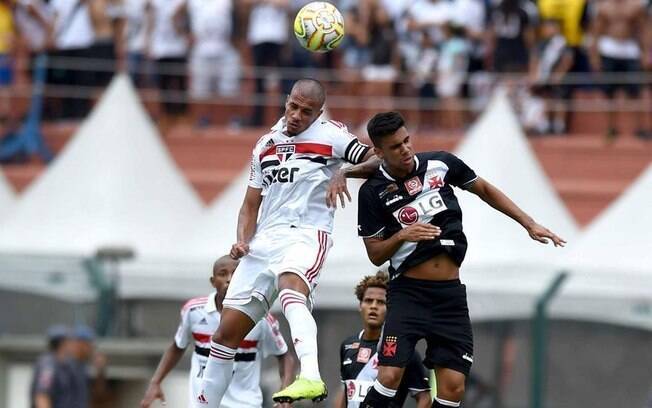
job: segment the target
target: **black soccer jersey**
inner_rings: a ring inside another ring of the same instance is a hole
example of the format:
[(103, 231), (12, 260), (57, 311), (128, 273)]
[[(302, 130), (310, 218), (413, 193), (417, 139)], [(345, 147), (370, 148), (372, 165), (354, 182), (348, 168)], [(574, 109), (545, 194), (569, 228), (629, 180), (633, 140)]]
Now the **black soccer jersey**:
[[(376, 379), (378, 372), (378, 360), (377, 351), (378, 341), (367, 341), (362, 339), (362, 332), (346, 339), (342, 344), (340, 350), (341, 378), (344, 385), (347, 399), (347, 408), (357, 408), (364, 398)], [(409, 393), (416, 393), (429, 390), (428, 373), (421, 361), (421, 357), (416, 350), (406, 368), (402, 380), (396, 395), (390, 407), (393, 408), (402, 407)]]
[(434, 240), (403, 243), (390, 260), (390, 273), (392, 277), (441, 253), (446, 253), (460, 266), (466, 253), (467, 242), (462, 227), (462, 212), (452, 187), (467, 188), (477, 179), (475, 172), (453, 154), (442, 151), (419, 153), (415, 155), (415, 168), (407, 177), (400, 179), (393, 178), (382, 165), (376, 173), (364, 183), (360, 189), (358, 208), (358, 224), (359, 235), (365, 238), (372, 237), (388, 238), (401, 229), (417, 222), (428, 223), (440, 227), (441, 235)]

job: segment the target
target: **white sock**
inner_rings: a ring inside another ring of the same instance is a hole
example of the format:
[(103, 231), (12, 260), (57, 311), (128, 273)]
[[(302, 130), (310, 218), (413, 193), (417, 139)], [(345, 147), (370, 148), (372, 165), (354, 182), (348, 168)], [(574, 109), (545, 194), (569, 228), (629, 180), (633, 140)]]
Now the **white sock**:
[(228, 387), (233, 375), (233, 366), (236, 350), (211, 341), (211, 345), (210, 352), (203, 375), (201, 391), (197, 405), (201, 407), (218, 407)]
[(373, 387), (378, 393), (386, 397), (390, 398), (394, 398), (397, 392), (397, 390), (393, 389), (391, 389), (382, 385), (378, 380), (375, 380)]
[(435, 401), (442, 405), (443, 406), (457, 408), (455, 407), (460, 407), (461, 403), (462, 402), (456, 402), (450, 401), (436, 397), (435, 396)]
[(321, 380), (318, 363), (317, 334), (317, 327), (313, 317), (306, 304), (306, 298), (302, 293), (289, 289), (285, 289), (280, 292), (280, 296), (283, 312), (289, 324), (296, 353), (300, 361), (301, 367), (300, 376), (312, 380)]

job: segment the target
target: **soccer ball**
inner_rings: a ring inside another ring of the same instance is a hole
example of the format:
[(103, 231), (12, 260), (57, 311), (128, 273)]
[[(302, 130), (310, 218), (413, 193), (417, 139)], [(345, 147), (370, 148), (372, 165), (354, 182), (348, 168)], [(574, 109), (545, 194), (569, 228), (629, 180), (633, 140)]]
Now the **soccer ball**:
[(344, 20), (342, 15), (335, 6), (327, 2), (320, 2), (318, 1), (307, 4), (298, 12), (294, 21), (294, 32), (300, 44), (306, 49), (313, 52), (324, 53), (332, 50), (338, 46), (344, 37)]

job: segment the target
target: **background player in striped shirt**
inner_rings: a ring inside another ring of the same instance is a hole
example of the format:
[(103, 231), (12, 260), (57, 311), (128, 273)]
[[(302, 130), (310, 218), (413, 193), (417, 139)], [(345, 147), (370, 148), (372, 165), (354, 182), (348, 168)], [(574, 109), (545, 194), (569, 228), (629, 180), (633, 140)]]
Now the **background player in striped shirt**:
[[(223, 299), (238, 262), (227, 255), (218, 259), (214, 264), (210, 283), (216, 291), (208, 296), (190, 299), (181, 309), (181, 320), (173, 342), (164, 354), (141, 403), (141, 408), (147, 408), (157, 399), (166, 400), (160, 384), (167, 375), (179, 362), (187, 347), (194, 343), (194, 347), (189, 378), (189, 407), (194, 406), (210, 351), (210, 337), (217, 327), (221, 317)], [(247, 335), (236, 350), (233, 372), (234, 378), (219, 406), (223, 408), (261, 408), (263, 401), (262, 392), (260, 388), (260, 376), (262, 359), (268, 355), (274, 355), (278, 357), (279, 371), (283, 386), (288, 385), (293, 379), (296, 367), (296, 360), (289, 351), (279, 329), (278, 321), (269, 313)]]
[[(335, 408), (358, 408), (378, 375), (378, 346), (387, 309), (386, 296), (388, 281), (388, 274), (383, 271), (376, 274), (364, 277), (355, 288), (355, 294), (359, 302), (359, 309), (363, 324), (363, 330), (344, 340), (340, 349), (340, 369), (342, 382), (344, 387), (335, 401)], [(417, 408), (427, 408), (431, 406), (430, 389), (427, 368), (422, 364), (420, 354), (415, 351), (405, 370), (401, 383), (390, 406), (395, 408), (403, 406), (409, 393), (415, 400)]]

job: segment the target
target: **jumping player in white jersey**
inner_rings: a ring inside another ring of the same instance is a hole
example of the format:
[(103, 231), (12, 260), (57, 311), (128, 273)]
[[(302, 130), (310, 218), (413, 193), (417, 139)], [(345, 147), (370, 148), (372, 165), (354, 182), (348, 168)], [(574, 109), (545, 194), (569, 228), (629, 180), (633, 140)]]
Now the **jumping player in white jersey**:
[[(165, 403), (165, 397), (161, 385), (165, 377), (178, 363), (189, 345), (194, 342), (194, 349), (189, 377), (189, 407), (194, 406), (200, 390), (201, 382), (210, 350), (210, 337), (218, 327), (223, 309), (223, 299), (238, 263), (227, 255), (220, 258), (215, 262), (210, 280), (211, 284), (216, 291), (205, 297), (194, 298), (185, 303), (181, 311), (181, 320), (173, 342), (164, 354), (141, 403), (141, 408), (149, 408), (154, 401), (158, 399)], [(233, 373), (234, 378), (219, 406), (223, 408), (262, 408), (263, 398), (260, 384), (261, 362), (266, 355), (277, 355), (282, 386), (286, 386), (292, 381), (296, 366), (296, 360), (288, 350), (287, 345), (279, 331), (278, 323), (272, 315), (266, 315), (247, 335), (237, 348)]]
[(218, 406), (231, 380), (233, 360), (237, 346), (254, 325), (266, 314), (276, 298), (280, 297), (283, 312), (289, 324), (295, 349), (300, 361), (301, 371), (296, 381), (285, 389), (273, 395), (275, 402), (291, 402), (302, 399), (321, 400), (328, 394), (320, 375), (317, 356), (317, 327), (311, 313), (313, 289), (317, 286), (320, 271), (332, 243), (331, 237), (334, 209), (327, 205), (327, 197), (333, 198), (329, 183), (344, 162), (358, 164), (374, 156), (369, 147), (361, 143), (340, 123), (325, 120), (321, 117), (325, 96), (324, 88), (319, 82), (311, 79), (302, 79), (295, 83), (286, 101), (284, 117), (265, 135), (259, 140), (253, 151), (249, 184), (238, 218), (237, 241), (232, 247), (231, 257), (242, 258), (226, 295), (221, 322), (211, 341), (211, 349), (198, 402), (211, 407)]

